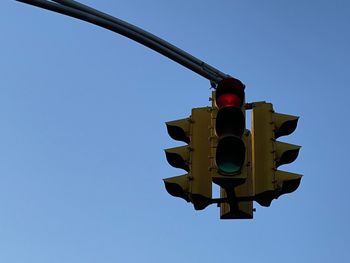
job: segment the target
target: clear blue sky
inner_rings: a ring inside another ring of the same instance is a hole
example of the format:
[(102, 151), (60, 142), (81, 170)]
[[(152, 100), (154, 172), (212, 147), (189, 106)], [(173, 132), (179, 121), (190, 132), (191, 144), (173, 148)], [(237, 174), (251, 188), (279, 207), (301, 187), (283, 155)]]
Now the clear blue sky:
[(13, 1), (0, 2), (0, 124), (0, 263), (191, 262), (347, 262), (350, 239), (349, 184), (349, 141), (350, 11), (350, 2), (345, 0), (243, 1), (140, 1), (81, 0), (87, 4), (141, 27), (172, 43), (245, 83), (247, 102), (266, 100), (273, 103), (276, 111), (301, 116), (296, 132), (282, 140), (303, 146), (296, 162), (283, 168), (289, 171), (305, 174), (297, 191), (275, 200), (268, 209), (255, 204), (256, 210), (253, 220), (219, 220), (219, 210), (214, 205), (198, 213), (190, 204), (168, 195), (161, 179), (183, 173), (167, 164), (163, 149), (180, 145), (168, 137), (164, 122), (188, 116), (192, 107), (209, 106), (210, 86), (207, 80), (160, 55), (124, 37), (85, 22)]

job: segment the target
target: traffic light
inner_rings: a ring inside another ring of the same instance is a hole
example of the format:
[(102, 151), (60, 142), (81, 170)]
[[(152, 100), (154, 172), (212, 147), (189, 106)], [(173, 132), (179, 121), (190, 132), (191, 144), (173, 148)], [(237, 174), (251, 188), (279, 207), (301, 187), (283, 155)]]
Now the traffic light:
[(293, 133), (297, 127), (298, 117), (290, 115), (275, 113), (271, 103), (261, 102), (253, 103), (252, 116), (252, 161), (255, 197), (254, 200), (263, 206), (270, 206), (273, 199), (277, 199), (281, 195), (295, 191), (299, 186), (301, 179), (301, 175), (278, 170), (276, 169), (281, 165), (291, 163), (297, 158), (299, 152), (300, 146), (276, 141), (277, 138)]
[(213, 92), (212, 121), (212, 135), (211, 139), (212, 151), (212, 180), (221, 187), (220, 192), (221, 204), (220, 202), (221, 218), (225, 219), (252, 218), (253, 209), (252, 204), (253, 189), (250, 162), (251, 157), (250, 148), (250, 132), (246, 130), (245, 119), (245, 95), (244, 90), (245, 86), (238, 80), (233, 78), (227, 78), (218, 83), (216, 91)]
[(211, 204), (212, 192), (212, 183), (210, 169), (210, 141), (209, 143), (211, 118), (210, 108), (194, 108), (190, 117), (185, 119), (167, 122), (167, 129), (169, 136), (175, 140), (182, 141), (188, 144), (188, 145), (167, 149), (165, 151), (167, 160), (172, 167), (180, 168), (188, 172), (187, 174), (164, 179), (165, 187), (169, 194), (173, 196), (182, 198), (188, 202), (192, 202), (196, 210), (201, 210)]
[[(185, 170), (187, 174), (164, 179), (165, 187), (170, 195), (181, 198), (192, 203), (196, 210), (205, 209), (209, 204), (217, 203), (220, 208), (220, 219), (253, 219), (253, 200), (268, 208), (273, 200), (284, 194), (293, 192), (298, 188), (302, 175), (278, 170), (279, 166), (294, 162), (299, 154), (300, 146), (277, 141), (279, 137), (289, 135), (294, 132), (297, 126), (298, 117), (274, 112), (272, 103), (263, 102), (245, 103), (245, 87), (239, 79), (227, 78), (218, 82), (216, 90), (212, 92), (212, 107), (194, 108), (189, 118), (172, 121), (166, 123), (169, 136), (175, 140), (183, 141), (186, 145), (165, 150), (167, 161), (174, 167)], [(252, 120), (251, 133), (246, 127), (246, 110), (252, 110)], [(220, 198), (212, 198), (212, 182), (220, 186)]]

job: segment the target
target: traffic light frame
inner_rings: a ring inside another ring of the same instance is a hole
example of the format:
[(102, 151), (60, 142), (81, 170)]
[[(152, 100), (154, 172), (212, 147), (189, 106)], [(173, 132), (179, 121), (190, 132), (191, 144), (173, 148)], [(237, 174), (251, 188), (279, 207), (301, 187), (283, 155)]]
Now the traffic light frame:
[(245, 219), (253, 217), (253, 186), (251, 170), (251, 157), (250, 144), (251, 138), (250, 133), (245, 127), (245, 97), (244, 90), (245, 86), (238, 80), (233, 78), (228, 78), (219, 82), (216, 90), (212, 94), (212, 121), (211, 142), (212, 148), (211, 163), (212, 181), (220, 186), (220, 219)]
[(275, 113), (271, 103), (261, 102), (252, 103), (252, 162), (254, 182), (254, 190), (255, 196), (254, 200), (263, 206), (270, 206), (273, 199), (277, 199), (281, 195), (295, 191), (298, 187), (300, 183), (302, 175), (278, 170), (277, 168), (281, 165), (293, 162), (297, 157), (301, 146), (280, 142), (276, 140), (278, 137), (289, 135), (295, 131), (299, 117), (285, 114)]
[(211, 116), (209, 107), (194, 108), (189, 118), (168, 122), (166, 123), (169, 136), (175, 140), (183, 141), (189, 145), (166, 149), (165, 151), (168, 162), (174, 167), (183, 169), (188, 172), (187, 174), (164, 179), (165, 187), (169, 194), (173, 196), (182, 198), (188, 202), (191, 202), (196, 210), (202, 210), (212, 203), (212, 189), (211, 174), (209, 169), (210, 165), (210, 142), (209, 144)]
[[(279, 137), (288, 135), (294, 132), (298, 121), (298, 117), (274, 112), (272, 103), (263, 102), (245, 103), (244, 85), (238, 80), (233, 78), (228, 78), (219, 82), (216, 90), (212, 92), (212, 107), (193, 108), (189, 118), (172, 121), (166, 123), (169, 136), (175, 140), (182, 141), (188, 145), (165, 149), (166, 158), (171, 166), (185, 170), (187, 174), (164, 179), (165, 187), (170, 195), (181, 198), (192, 203), (196, 210), (205, 209), (209, 204), (217, 203), (220, 208), (220, 219), (253, 219), (253, 201), (267, 207), (281, 195), (293, 192), (298, 188), (302, 175), (278, 170), (279, 166), (295, 161), (301, 147), (297, 145), (276, 141)], [(246, 110), (252, 110), (252, 120), (251, 133), (246, 127), (245, 119)], [(220, 186), (220, 198), (212, 198), (212, 182)]]

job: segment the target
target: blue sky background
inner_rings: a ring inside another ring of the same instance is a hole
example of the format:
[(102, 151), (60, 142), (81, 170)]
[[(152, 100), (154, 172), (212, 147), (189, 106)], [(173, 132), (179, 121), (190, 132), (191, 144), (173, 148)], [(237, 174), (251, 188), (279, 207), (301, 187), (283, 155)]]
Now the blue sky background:
[(282, 140), (302, 146), (299, 159), (282, 169), (305, 174), (297, 191), (275, 200), (268, 209), (255, 204), (256, 210), (253, 220), (219, 220), (219, 210), (214, 205), (200, 212), (182, 200), (168, 195), (161, 179), (183, 173), (167, 164), (163, 149), (182, 145), (168, 138), (164, 122), (189, 116), (191, 108), (209, 105), (210, 86), (207, 80), (160, 55), (124, 37), (85, 22), (13, 1), (0, 1), (0, 124), (0, 263), (147, 262), (347, 262), (350, 239), (350, 220), (348, 188), (350, 184), (349, 161), (349, 120), (350, 2), (345, 0), (283, 1), (159, 1), (129, 1), (86, 0), (81, 1), (151, 32), (223, 71), (236, 77), (246, 84), (247, 102), (266, 100), (273, 103), (276, 111), (301, 116), (296, 132)]

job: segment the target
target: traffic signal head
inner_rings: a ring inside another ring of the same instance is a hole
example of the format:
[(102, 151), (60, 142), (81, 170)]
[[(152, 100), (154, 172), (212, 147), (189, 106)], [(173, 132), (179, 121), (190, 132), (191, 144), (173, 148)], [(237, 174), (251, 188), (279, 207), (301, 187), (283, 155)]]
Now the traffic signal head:
[[(173, 121), (166, 123), (168, 132), (171, 138), (186, 143), (186, 145), (165, 150), (167, 160), (173, 167), (185, 170), (187, 174), (164, 179), (165, 187), (170, 195), (181, 198), (193, 204), (196, 210), (201, 210), (214, 203), (218, 203), (220, 207), (220, 219), (253, 219), (253, 200), (264, 206), (269, 206), (273, 200), (284, 194), (293, 192), (298, 188), (302, 175), (278, 170), (279, 166), (294, 162), (299, 154), (300, 146), (277, 141), (277, 138), (293, 133), (297, 126), (298, 117), (274, 112), (272, 104), (264, 102), (245, 104), (244, 86), (238, 79), (228, 78), (219, 82), (216, 89), (212, 94), (212, 107), (192, 109), (192, 113), (189, 118)], [(252, 132), (246, 129), (245, 115), (246, 109), (252, 109)], [(220, 186), (220, 198), (212, 198), (212, 181)]]
[(239, 80), (231, 78), (223, 80), (219, 83), (215, 93), (215, 107), (214, 111), (215, 125), (215, 133), (217, 137), (216, 154), (215, 156), (216, 164), (219, 174), (224, 175), (232, 175), (237, 174), (240, 172), (245, 160), (245, 145), (242, 139), (243, 134), (245, 131), (245, 115), (243, 107), (244, 99), (244, 85)]
[(275, 113), (271, 103), (260, 102), (253, 105), (252, 122), (252, 159), (255, 195), (255, 199), (261, 206), (270, 206), (273, 199), (277, 199), (281, 195), (295, 191), (299, 186), (301, 179), (301, 175), (293, 173), (277, 170), (279, 166), (293, 162), (299, 154), (300, 146), (277, 141), (275, 140), (281, 136), (285, 136), (293, 133), (297, 126), (298, 118), (297, 116)]
[(212, 146), (212, 180), (221, 187), (220, 192), (220, 198), (222, 202), (220, 205), (220, 219), (247, 219), (253, 217), (253, 213), (252, 200), (248, 200), (253, 196), (252, 187), (252, 178), (249, 165), (250, 159), (250, 132), (246, 130), (245, 115), (245, 95), (244, 91), (245, 87), (240, 80), (232, 78), (228, 78), (218, 82), (217, 89), (213, 92), (212, 123), (212, 136), (211, 140)]
[(168, 122), (166, 122), (168, 133), (173, 139), (188, 143), (188, 145), (167, 149), (165, 151), (167, 160), (172, 167), (181, 168), (189, 173), (179, 176), (164, 179), (165, 187), (169, 194), (176, 197), (179, 197), (189, 202), (193, 203), (195, 209), (200, 210), (211, 204), (212, 190), (212, 186), (210, 170), (210, 142), (209, 144), (211, 115), (210, 117), (210, 108), (194, 108), (190, 118)]

